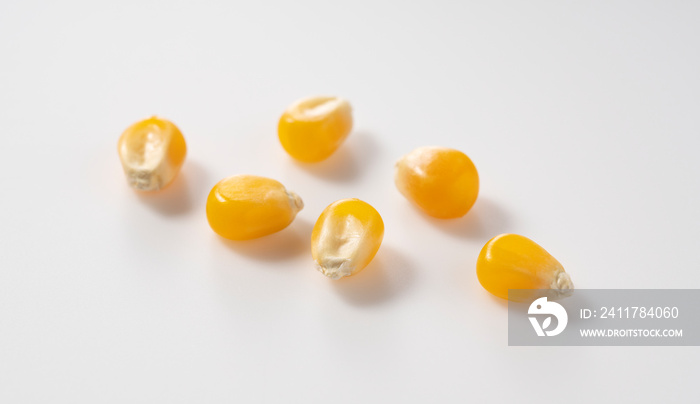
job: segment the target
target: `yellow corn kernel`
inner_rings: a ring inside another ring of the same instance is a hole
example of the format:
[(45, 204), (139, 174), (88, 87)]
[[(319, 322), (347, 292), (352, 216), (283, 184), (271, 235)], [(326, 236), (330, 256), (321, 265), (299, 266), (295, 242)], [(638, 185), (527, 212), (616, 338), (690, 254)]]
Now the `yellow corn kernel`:
[(155, 191), (163, 188), (173, 181), (177, 175), (184, 161), (186, 154), (186, 145), (184, 137), (178, 128), (170, 121), (153, 116), (132, 125), (123, 132), (118, 141), (118, 152), (128, 182), (131, 187), (144, 191)]
[[(573, 292), (574, 286), (569, 276), (559, 262), (543, 248), (528, 238), (514, 234), (501, 234), (488, 241), (479, 254), (476, 266), (477, 277), (484, 288), (491, 293), (501, 298), (508, 299), (508, 289), (550, 289), (552, 299), (568, 296)], [(534, 290), (532, 295), (522, 294), (524, 295), (511, 296), (511, 300), (520, 301), (528, 301), (535, 296)]]
[(377, 252), (382, 242), (384, 231), (384, 224), (380, 215), (371, 205), (358, 199), (342, 199), (331, 204), (324, 210), (315, 224), (312, 233), (311, 244), (312, 256), (316, 264), (317, 269), (329, 278), (334, 280), (353, 275), (364, 269), (371, 261)]
[(432, 146), (418, 148), (399, 159), (395, 166), (395, 183), (399, 191), (408, 199), (430, 216), (443, 219), (462, 217), (468, 212), (477, 199), (479, 188), (479, 179), (477, 171), (473, 163), (469, 157), (460, 151), (443, 147)]
[(286, 190), (284, 186), (276, 180), (252, 175), (236, 175), (222, 180), (213, 187), (208, 196), (206, 206), (207, 218), (211, 228), (222, 237), (233, 240), (244, 240), (256, 238), (271, 234), (286, 228), (294, 219), (299, 211), (303, 208), (303, 200), (293, 192)]
[(316, 162), (326, 159), (339, 147), (351, 131), (353, 123), (351, 105), (345, 100), (337, 97), (317, 96), (299, 100), (287, 108), (280, 119), (278, 127), (278, 135), (283, 148), (294, 158), (303, 162)]

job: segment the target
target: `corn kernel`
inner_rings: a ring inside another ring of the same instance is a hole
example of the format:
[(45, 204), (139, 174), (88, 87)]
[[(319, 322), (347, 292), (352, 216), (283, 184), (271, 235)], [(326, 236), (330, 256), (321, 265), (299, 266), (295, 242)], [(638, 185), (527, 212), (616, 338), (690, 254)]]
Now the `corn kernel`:
[(131, 187), (144, 191), (154, 191), (163, 188), (173, 181), (177, 175), (184, 161), (186, 153), (186, 144), (183, 136), (179, 129), (170, 121), (153, 116), (132, 125), (123, 132), (118, 141), (118, 152), (128, 182)]
[(213, 187), (208, 196), (206, 206), (207, 218), (211, 228), (222, 237), (233, 240), (244, 240), (256, 238), (271, 234), (286, 228), (294, 219), (299, 211), (303, 208), (303, 200), (293, 192), (286, 190), (284, 186), (276, 180), (252, 175), (236, 175), (222, 180)]
[[(543, 248), (528, 238), (514, 234), (501, 234), (488, 241), (481, 251), (477, 259), (476, 270), (479, 281), (486, 290), (499, 297), (508, 299), (508, 289), (550, 289), (552, 299), (568, 296), (573, 292), (574, 286), (569, 276), (559, 262)], [(511, 296), (511, 300), (526, 301), (535, 297), (534, 290), (532, 296), (524, 295), (515, 297)]]
[(399, 159), (395, 166), (395, 183), (399, 191), (408, 199), (430, 216), (438, 218), (455, 218), (464, 216), (470, 209), (477, 199), (479, 188), (479, 179), (477, 171), (470, 158), (460, 151), (442, 147), (431, 146), (418, 148)]
[(342, 199), (329, 205), (322, 213), (313, 228), (311, 242), (312, 256), (316, 264), (317, 269), (329, 278), (334, 280), (353, 275), (364, 269), (371, 261), (377, 252), (382, 242), (384, 231), (384, 223), (378, 212), (370, 205), (358, 199)]
[(303, 162), (316, 162), (326, 159), (339, 147), (351, 131), (353, 122), (351, 106), (346, 100), (336, 97), (317, 96), (299, 100), (286, 109), (279, 121), (278, 130), (279, 139), (284, 149), (294, 158)]

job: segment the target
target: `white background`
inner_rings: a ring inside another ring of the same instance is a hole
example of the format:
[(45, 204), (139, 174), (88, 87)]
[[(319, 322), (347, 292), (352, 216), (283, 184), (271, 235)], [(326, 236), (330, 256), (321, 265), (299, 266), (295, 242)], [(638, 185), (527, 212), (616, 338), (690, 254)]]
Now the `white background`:
[[(563, 263), (578, 288), (698, 288), (700, 93), (700, 3), (688, 1), (498, 2), (191, 2), (42, 2), (1, 0), (0, 11), (0, 397), (1, 403), (442, 402), (570, 400), (693, 401), (697, 397), (698, 348), (507, 347), (507, 306), (480, 288), (475, 273), (475, 259), (486, 240), (502, 232), (522, 233), (542, 245)], [(224, 242), (209, 229), (204, 211), (207, 192), (219, 179), (240, 172), (274, 177), (301, 195), (307, 205), (292, 225), (276, 235), (250, 242)], [(393, 187), (393, 161), (416, 147), (433, 144), (458, 148), (473, 158), (481, 177), (481, 193), (473, 210), (462, 220), (437, 221), (418, 213)], [(385, 241), (374, 262), (360, 275), (333, 283), (314, 270), (309, 250), (310, 229), (325, 205), (345, 197), (359, 197), (377, 208), (386, 223)], [(175, 184), (157, 195), (139, 195), (127, 187), (116, 152), (117, 138), (128, 125), (153, 113), (173, 120), (189, 142), (187, 160)], [(342, 148), (330, 159), (313, 167), (295, 164), (277, 143), (276, 122), (283, 109), (297, 98), (318, 94), (340, 95), (352, 101), (356, 127)]]

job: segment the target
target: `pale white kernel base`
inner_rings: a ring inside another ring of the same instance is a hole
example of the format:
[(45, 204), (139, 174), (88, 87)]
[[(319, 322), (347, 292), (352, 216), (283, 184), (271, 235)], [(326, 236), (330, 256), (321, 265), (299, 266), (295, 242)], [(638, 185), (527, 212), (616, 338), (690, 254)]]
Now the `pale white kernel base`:
[(348, 216), (341, 219), (327, 220), (323, 225), (316, 249), (317, 253), (314, 257), (317, 269), (327, 277), (334, 280), (353, 275), (363, 269), (366, 264), (371, 260), (372, 246), (365, 239), (365, 229), (362, 223), (353, 216)]
[(290, 204), (293, 208), (297, 212), (301, 211), (304, 207), (304, 205), (303, 201), (299, 195), (294, 192), (290, 191), (287, 190), (286, 192), (289, 199)]
[(316, 269), (327, 277), (333, 280), (337, 280), (343, 277), (352, 275), (354, 268), (350, 259), (339, 257), (328, 257), (323, 259), (323, 263), (316, 262)]
[(299, 100), (290, 106), (287, 111), (296, 121), (313, 121), (322, 119), (336, 111), (346, 111), (350, 115), (352, 108), (347, 100), (337, 97), (315, 96)]
[(125, 176), (130, 187), (142, 191), (157, 191), (164, 187), (164, 184), (160, 175), (157, 173), (150, 170), (127, 168), (125, 168)]
[(179, 168), (171, 166), (167, 158), (166, 151), (169, 144), (163, 144), (156, 148), (152, 145), (148, 144), (144, 153), (140, 155), (132, 153), (126, 146), (122, 146), (120, 153), (120, 157), (125, 175), (130, 186), (135, 189), (142, 191), (157, 191), (165, 187), (173, 181), (178, 172)]
[(550, 287), (552, 294), (551, 299), (559, 299), (567, 297), (572, 295), (574, 291), (574, 285), (569, 275), (562, 269), (555, 271)]

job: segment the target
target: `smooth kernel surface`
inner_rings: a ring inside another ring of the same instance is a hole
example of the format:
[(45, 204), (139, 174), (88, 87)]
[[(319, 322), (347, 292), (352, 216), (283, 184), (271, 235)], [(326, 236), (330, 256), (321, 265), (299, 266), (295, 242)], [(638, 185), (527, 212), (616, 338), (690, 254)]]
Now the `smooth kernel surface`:
[(252, 175), (236, 175), (222, 180), (213, 187), (208, 196), (206, 206), (207, 218), (211, 228), (222, 237), (233, 240), (244, 240), (256, 238), (271, 234), (286, 228), (294, 219), (303, 206), (301, 198), (293, 192), (287, 191), (283, 185), (276, 180)]
[(356, 274), (365, 268), (375, 256), (382, 242), (384, 231), (384, 223), (379, 213), (371, 205), (358, 199), (342, 199), (329, 205), (322, 213), (315, 224), (312, 232), (311, 245), (312, 255), (318, 270), (331, 279), (337, 279)]
[(336, 151), (351, 131), (353, 122), (351, 105), (345, 100), (337, 97), (316, 96), (299, 100), (287, 108), (279, 120), (278, 129), (278, 137), (283, 147), (291, 157), (303, 162), (318, 162), (327, 158)]
[(479, 189), (479, 178), (476, 168), (470, 158), (462, 152), (457, 150), (443, 147), (431, 146), (417, 148), (397, 161), (395, 168), (395, 183), (399, 191), (408, 199), (430, 216), (443, 219), (463, 217), (471, 208), (477, 199)]
[(128, 182), (131, 187), (144, 191), (155, 191), (163, 188), (172, 182), (179, 172), (186, 155), (186, 142), (180, 130), (170, 121), (155, 116), (135, 123), (123, 132), (118, 141), (118, 152)]
[[(543, 248), (528, 238), (514, 234), (501, 234), (488, 241), (481, 251), (477, 259), (476, 270), (479, 281), (484, 288), (491, 293), (501, 298), (508, 299), (508, 289), (550, 289), (554, 292), (552, 297), (556, 298), (571, 294), (574, 287), (569, 276), (559, 262)], [(518, 301), (526, 300), (533, 296), (524, 295), (519, 299), (510, 299)]]

